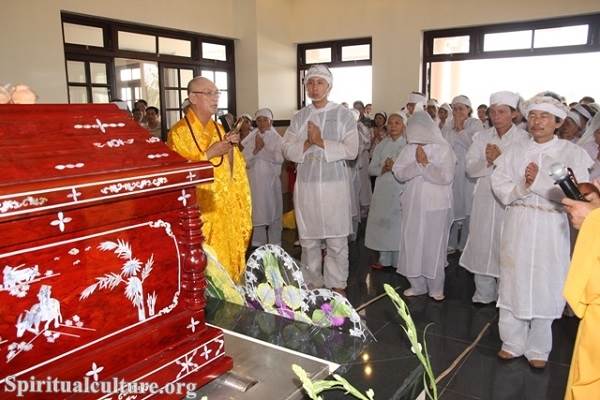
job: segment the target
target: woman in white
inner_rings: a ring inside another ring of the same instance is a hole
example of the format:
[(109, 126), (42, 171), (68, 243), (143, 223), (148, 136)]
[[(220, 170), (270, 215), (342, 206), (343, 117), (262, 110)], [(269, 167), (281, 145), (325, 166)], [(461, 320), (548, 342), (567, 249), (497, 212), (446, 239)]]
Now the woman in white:
[(502, 347), (497, 355), (504, 360), (524, 355), (533, 368), (544, 368), (552, 347), (552, 333), (551, 326), (554, 319), (561, 318), (565, 304), (562, 292), (569, 264), (570, 254), (569, 225), (567, 216), (560, 204), (564, 194), (547, 173), (555, 163), (570, 167), (579, 181), (588, 181), (588, 168), (594, 163), (582, 148), (568, 141), (556, 137), (555, 133), (568, 113), (557, 94), (543, 92), (525, 103), (529, 132), (532, 138), (524, 145), (513, 145), (496, 162), (496, 168), (492, 176), (492, 188), (499, 201), (507, 207), (501, 237), (500, 271), (498, 308), (500, 308), (499, 329)]
[(595, 179), (600, 178), (600, 111), (591, 119), (584, 133), (577, 143), (579, 145), (584, 148), (594, 161), (594, 164), (590, 170), (590, 179)]
[(284, 159), (282, 151), (282, 139), (278, 132), (272, 127), (273, 116), (271, 110), (266, 107), (257, 111), (255, 117), (258, 126), (246, 136), (242, 142), (243, 152), (246, 162), (251, 189), (253, 230), (252, 246), (257, 247), (268, 243), (281, 245), (282, 220), (282, 193), (280, 176)]
[(446, 262), (446, 249), (452, 200), (452, 191), (451, 186), (455, 168), (456, 158), (452, 149), (448, 143), (442, 136), (440, 130), (427, 113), (421, 109), (408, 119), (406, 133), (408, 145), (403, 148), (392, 169), (394, 174), (398, 180), (406, 184), (401, 197), (402, 216), (401, 221), (400, 249), (397, 272), (407, 277), (412, 287), (404, 291), (404, 295), (411, 296), (421, 295), (427, 293), (436, 300), (444, 300), (444, 269)]
[(456, 166), (452, 189), (453, 193), (452, 218), (453, 223), (451, 227), (448, 246), (450, 251), (458, 250), (463, 251), (468, 235), (469, 218), (471, 211), (474, 186), (475, 181), (466, 175), (466, 154), (473, 141), (474, 134), (484, 129), (480, 119), (471, 117), (472, 111), (471, 103), (468, 97), (463, 95), (459, 95), (454, 98), (452, 102), (452, 112), (453, 116), (452, 125), (445, 124), (443, 135), (452, 147), (457, 158), (457, 162)]
[(400, 198), (404, 185), (395, 178), (392, 172), (392, 166), (406, 143), (404, 135), (406, 127), (406, 115), (400, 112), (390, 114), (388, 121), (388, 136), (375, 147), (372, 159), (369, 165), (369, 174), (377, 177), (369, 214), (367, 220), (365, 239), (365, 246), (371, 249), (379, 251), (379, 261), (370, 267), (374, 269), (382, 269), (386, 267), (396, 266), (398, 261), (398, 253), (400, 245), (401, 209)]
[(494, 197), (491, 186), (491, 176), (495, 166), (495, 160), (514, 143), (522, 142), (528, 139), (528, 133), (515, 126), (512, 121), (519, 101), (519, 95), (513, 92), (503, 91), (491, 94), (489, 113), (494, 126), (476, 134), (466, 156), (466, 170), (469, 177), (477, 179), (473, 199), (473, 206), (470, 221), (470, 234), (459, 262), (461, 266), (474, 274), (475, 292), (472, 298), (473, 302), (486, 304), (497, 301), (497, 279), (500, 273), (500, 234), (506, 208)]
[[(326, 286), (343, 294), (347, 283), (349, 262), (348, 257), (348, 236), (351, 232), (350, 181), (346, 160), (357, 159), (359, 140), (356, 121), (349, 110), (341, 105), (329, 102), (327, 98), (332, 86), (333, 75), (325, 66), (315, 65), (308, 70), (304, 80), (308, 95), (312, 100), (312, 104), (299, 110), (293, 117), (283, 139), (283, 154), (288, 160), (297, 163), (297, 178), (294, 191), (295, 212), (302, 251), (302, 264), (316, 276), (313, 286)], [(323, 273), (322, 266), (321, 244), (324, 239), (327, 246)]]

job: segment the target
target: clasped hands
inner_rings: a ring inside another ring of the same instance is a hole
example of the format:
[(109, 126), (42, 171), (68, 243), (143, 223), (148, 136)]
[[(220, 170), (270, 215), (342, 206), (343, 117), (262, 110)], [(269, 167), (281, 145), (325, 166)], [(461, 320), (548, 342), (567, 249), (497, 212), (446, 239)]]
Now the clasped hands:
[(488, 143), (486, 146), (485, 151), (485, 155), (487, 163), (487, 166), (490, 167), (494, 162), (501, 154), (501, 150), (500, 149), (496, 144)]
[(429, 162), (427, 155), (424, 150), (423, 145), (419, 144), (417, 146), (415, 155), (417, 163), (426, 166)]
[(393, 170), (392, 169), (392, 168), (394, 164), (394, 160), (388, 157), (389, 158), (386, 158), (383, 164), (381, 172), (383, 174)]
[(307, 127), (307, 138), (304, 144), (304, 149), (305, 151), (314, 144), (319, 147), (324, 148), (324, 142), (322, 138), (320, 128), (315, 124), (311, 121), (309, 121)]

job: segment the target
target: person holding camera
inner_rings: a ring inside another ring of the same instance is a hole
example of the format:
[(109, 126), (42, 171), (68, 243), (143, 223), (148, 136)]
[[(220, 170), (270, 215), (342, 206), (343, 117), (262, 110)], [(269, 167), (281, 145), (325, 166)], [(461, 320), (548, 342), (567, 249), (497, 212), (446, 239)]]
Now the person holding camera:
[(213, 82), (203, 77), (196, 77), (188, 83), (187, 91), (191, 105), (183, 118), (172, 126), (168, 134), (167, 144), (175, 151), (188, 160), (198, 161), (203, 160), (209, 161), (214, 166), (214, 181), (197, 186), (197, 199), (203, 224), (202, 231), (206, 243), (215, 250), (218, 260), (227, 270), (234, 282), (240, 282), (245, 272), (245, 255), (252, 230), (250, 189), (244, 158), (237, 145), (240, 140), (238, 131), (233, 131), (227, 135), (222, 126), (211, 117), (217, 112), (220, 92)]

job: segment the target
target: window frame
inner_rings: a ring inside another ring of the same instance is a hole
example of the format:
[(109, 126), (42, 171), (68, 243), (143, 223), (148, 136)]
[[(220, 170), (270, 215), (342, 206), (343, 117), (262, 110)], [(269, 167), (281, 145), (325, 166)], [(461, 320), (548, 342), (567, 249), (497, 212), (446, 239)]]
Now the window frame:
[[(336, 40), (315, 42), (298, 44), (297, 47), (297, 105), (298, 109), (302, 108), (306, 104), (306, 100), (303, 95), (303, 83), (305, 71), (314, 65), (322, 64), (330, 68), (357, 66), (372, 66), (372, 62), (373, 46), (371, 37), (364, 37), (360, 38), (344, 39)], [(359, 60), (342, 61), (342, 47), (357, 45), (369, 45), (369, 59)], [(307, 50), (320, 48), (331, 48), (331, 62), (325, 63), (306, 63), (305, 56)]]
[[(110, 61), (108, 75), (109, 96), (116, 97), (116, 86), (114, 58), (136, 59), (158, 63), (159, 68), (163, 65), (178, 66), (182, 68), (193, 68), (196, 72), (205, 69), (218, 69), (228, 73), (228, 108), (232, 113), (236, 113), (235, 49), (235, 40), (191, 32), (110, 19), (71, 13), (62, 11), (61, 16), (61, 29), (63, 33), (63, 40), (65, 60), (84, 61), (92, 61), (102, 58), (104, 63), (107, 59)], [(73, 44), (64, 42), (64, 34), (63, 23), (70, 23), (103, 28), (105, 47), (99, 47)], [(118, 31), (151, 35), (155, 36), (156, 48), (156, 53), (151, 53), (128, 50), (118, 50)], [(191, 41), (191, 57), (187, 57), (163, 54), (159, 54), (159, 37), (186, 40)], [(202, 42), (224, 45), (226, 49), (226, 61), (207, 59), (202, 58)], [(159, 73), (159, 84), (161, 107), (161, 120), (165, 121), (166, 117), (162, 94), (164, 90), (162, 78)], [(65, 61), (65, 75), (67, 66)]]
[[(538, 20), (506, 23), (426, 31), (423, 34), (423, 42), (422, 81), (421, 88), (424, 93), (430, 93), (431, 85), (431, 64), (435, 62), (458, 61), (482, 59), (521, 57), (568, 54), (600, 51), (600, 13), (589, 14)], [(588, 25), (588, 36), (586, 44), (538, 48), (534, 48), (535, 31), (539, 29), (567, 27), (578, 25)], [(532, 30), (531, 47), (526, 49), (500, 50), (494, 51), (484, 51), (484, 40), (485, 34)], [(446, 54), (433, 55), (433, 39), (438, 38), (469, 35), (470, 39), (470, 48), (468, 53)]]

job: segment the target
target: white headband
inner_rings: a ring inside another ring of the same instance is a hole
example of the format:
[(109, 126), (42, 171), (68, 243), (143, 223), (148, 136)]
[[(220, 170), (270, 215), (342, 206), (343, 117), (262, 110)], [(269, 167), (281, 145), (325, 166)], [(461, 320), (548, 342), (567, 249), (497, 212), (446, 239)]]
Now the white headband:
[(527, 115), (533, 110), (542, 111), (550, 113), (556, 116), (562, 120), (567, 116), (567, 107), (559, 101), (549, 96), (536, 96), (531, 99), (527, 101), (525, 105), (526, 115)]
[(388, 119), (392, 116), (394, 115), (398, 116), (402, 119), (404, 124), (406, 125), (408, 117), (404, 111), (395, 111), (397, 112), (393, 112), (389, 115)]
[(469, 98), (468, 97), (463, 95), (460, 95), (453, 98), (452, 103), (453, 107), (456, 104), (462, 104), (470, 108), (472, 108), (471, 102)]
[(584, 124), (583, 120), (581, 116), (581, 115), (576, 112), (572, 110), (569, 110), (567, 113), (567, 118), (571, 118), (577, 125), (580, 129)]
[(425, 96), (422, 95), (417, 93), (410, 93), (408, 97), (407, 105), (409, 103), (417, 103), (421, 102), (422, 103), (426, 103), (426, 99)]
[(495, 105), (506, 105), (515, 109), (517, 109), (518, 104), (520, 99), (518, 94), (508, 91), (500, 91), (490, 95), (490, 106)]
[(261, 117), (265, 117), (269, 119), (269, 120), (273, 120), (273, 115), (272, 111), (268, 108), (262, 108), (258, 110), (257, 110), (255, 114), (255, 118)]
[(326, 66), (322, 65), (314, 65), (309, 68), (306, 74), (305, 79), (305, 84), (310, 78), (317, 77), (322, 78), (327, 81), (330, 89), (332, 88), (333, 77), (330, 71)]

